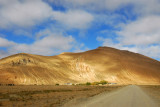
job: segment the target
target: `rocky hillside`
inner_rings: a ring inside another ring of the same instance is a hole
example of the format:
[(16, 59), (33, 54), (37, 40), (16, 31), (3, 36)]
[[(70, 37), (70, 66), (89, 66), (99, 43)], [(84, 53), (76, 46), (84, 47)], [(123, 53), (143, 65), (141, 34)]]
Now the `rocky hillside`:
[(0, 84), (8, 84), (31, 85), (35, 84), (39, 85), (51, 85), (57, 83), (63, 84), (66, 83), (79, 83), (99, 81), (104, 80), (115, 83), (122, 84), (160, 84), (160, 62), (145, 56), (127, 51), (121, 50), (116, 49), (108, 47), (100, 47), (96, 49), (80, 53), (63, 53), (59, 55), (55, 56), (42, 56), (22, 53), (14, 55), (4, 58), (0, 60)]

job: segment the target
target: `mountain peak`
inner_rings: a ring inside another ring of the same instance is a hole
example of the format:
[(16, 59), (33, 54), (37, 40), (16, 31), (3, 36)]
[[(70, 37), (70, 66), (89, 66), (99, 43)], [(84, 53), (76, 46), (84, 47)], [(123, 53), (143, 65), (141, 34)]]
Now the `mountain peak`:
[[(120, 84), (160, 84), (160, 62), (136, 53), (120, 50), (110, 47), (98, 47), (97, 49), (84, 52), (80, 53), (62, 53), (59, 55), (50, 57), (44, 56), (21, 53), (4, 58), (0, 62), (0, 84), (10, 83), (27, 85), (36, 84), (40, 85), (42, 84), (47, 85), (51, 85), (57, 83), (63, 84), (66, 83), (77, 83), (94, 82), (103, 80)], [(14, 78), (16, 75), (16, 79)]]

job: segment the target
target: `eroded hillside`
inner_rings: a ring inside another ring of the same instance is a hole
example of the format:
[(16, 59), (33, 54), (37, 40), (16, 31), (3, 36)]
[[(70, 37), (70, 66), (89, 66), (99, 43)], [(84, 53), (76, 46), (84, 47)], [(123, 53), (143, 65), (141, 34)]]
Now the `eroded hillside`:
[(69, 83), (76, 83), (91, 82), (103, 80), (120, 84), (160, 84), (160, 62), (139, 54), (107, 47), (100, 47), (96, 49), (80, 53), (63, 53), (59, 55), (55, 56), (43, 56), (27, 54), (23, 53), (14, 55), (4, 58), (0, 60), (0, 84), (16, 84), (31, 85), (35, 84), (40, 85), (44, 84), (45, 85), (51, 85), (57, 83), (62, 83), (60, 84)]

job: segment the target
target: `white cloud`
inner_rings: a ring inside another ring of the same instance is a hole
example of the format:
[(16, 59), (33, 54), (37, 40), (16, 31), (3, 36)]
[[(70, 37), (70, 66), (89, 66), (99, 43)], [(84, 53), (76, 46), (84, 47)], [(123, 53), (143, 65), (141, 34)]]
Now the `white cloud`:
[(123, 26), (121, 31), (117, 33), (120, 35), (119, 40), (120, 40), (122, 44), (127, 45), (143, 45), (156, 44), (160, 44), (160, 16), (147, 16), (149, 17), (144, 17), (139, 19), (135, 21), (130, 23)]
[(142, 47), (140, 50), (139, 48), (139, 52), (145, 55), (149, 56), (153, 58), (160, 58), (159, 54), (160, 56), (160, 45), (158, 45), (154, 46)]
[(76, 48), (76, 43), (75, 39), (71, 36), (65, 36), (58, 34), (56, 34), (51, 31), (46, 32), (47, 30), (45, 31), (46, 30), (42, 31), (39, 33), (46, 34), (46, 36), (41, 36), (43, 37), (36, 40), (36, 41), (31, 44), (24, 44), (16, 43), (12, 41), (10, 41), (4, 38), (0, 38), (0, 47), (6, 48), (6, 52), (2, 51), (0, 51), (0, 57), (4, 57), (6, 53), (6, 56), (13, 54), (20, 53), (22, 52), (27, 53), (43, 55), (53, 55), (58, 54), (62, 52), (67, 51), (74, 48), (75, 46)]
[(53, 10), (51, 6), (42, 0), (11, 0), (13, 1), (7, 0), (0, 0), (0, 28), (3, 29), (10, 29), (17, 28), (17, 27), (23, 30), (23, 28), (29, 28), (34, 26), (39, 25), (44, 22), (50, 20), (50, 24), (52, 24), (56, 26), (60, 26), (61, 28), (65, 28), (66, 30), (74, 28), (79, 29), (84, 29), (88, 28), (93, 19), (93, 15), (85, 11), (79, 10), (73, 10), (75, 9), (64, 11), (59, 11)]
[(135, 13), (136, 13), (140, 15), (146, 15), (155, 14), (159, 14), (160, 12), (160, 8), (159, 10), (160, 6), (160, 1), (158, 0), (147, 0), (149, 1), (143, 0), (135, 0), (131, 2), (135, 7), (134, 9)]
[(88, 28), (91, 23), (93, 20), (93, 16), (87, 12), (80, 10), (70, 10), (66, 12), (54, 11), (53, 14), (53, 19), (66, 26), (64, 27), (67, 29), (77, 28), (78, 29), (84, 29)]
[(43, 39), (38, 39), (33, 43), (31, 45), (25, 44), (17, 44), (13, 47), (9, 49), (10, 52), (14, 52), (15, 53), (19, 52), (23, 52), (35, 54), (46, 55), (50, 55), (57, 54), (63, 51), (69, 50), (69, 49), (73, 48), (75, 40), (74, 39), (72, 36), (66, 36), (66, 37), (62, 35), (55, 34), (52, 32), (46, 32), (49, 33), (45, 35), (48, 35), (42, 38)]
[(19, 27), (28, 27), (33, 26), (42, 22), (46, 19), (50, 17), (52, 10), (52, 8), (46, 3), (40, 0), (8, 0), (1, 0), (0, 3), (0, 28), (3, 28), (8, 29), (10, 27), (14, 27), (15, 25)]
[(66, 50), (67, 50), (71, 49), (73, 44), (71, 44), (75, 41), (74, 40), (72, 36), (63, 37), (65, 36), (54, 34), (51, 35), (43, 38), (43, 39), (36, 41), (33, 45), (33, 46), (38, 47), (44, 48), (45, 50), (45, 48), (50, 49)]
[(8, 41), (7, 39), (0, 37), (0, 47), (8, 47), (14, 45), (15, 45), (15, 43), (11, 41)]

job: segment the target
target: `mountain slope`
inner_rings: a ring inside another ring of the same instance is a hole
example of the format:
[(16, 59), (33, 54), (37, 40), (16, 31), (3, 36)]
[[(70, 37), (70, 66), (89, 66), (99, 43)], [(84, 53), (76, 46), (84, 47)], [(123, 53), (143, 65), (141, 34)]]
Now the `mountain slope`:
[(106, 80), (110, 82), (115, 82), (119, 84), (160, 84), (160, 62), (139, 54), (107, 47), (100, 47), (96, 49), (80, 53), (63, 53), (59, 55), (55, 56), (43, 56), (27, 54), (23, 53), (14, 55), (4, 58), (0, 60), (0, 83), (3, 84), (10, 84), (8, 83), (19, 84), (30, 85), (34, 84), (41, 85), (41, 84), (48, 85), (59, 83), (63, 84), (66, 83), (81, 83), (89, 81), (90, 82), (98, 81), (102, 80)]

